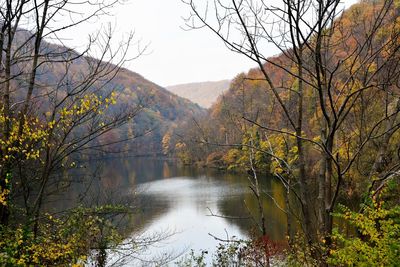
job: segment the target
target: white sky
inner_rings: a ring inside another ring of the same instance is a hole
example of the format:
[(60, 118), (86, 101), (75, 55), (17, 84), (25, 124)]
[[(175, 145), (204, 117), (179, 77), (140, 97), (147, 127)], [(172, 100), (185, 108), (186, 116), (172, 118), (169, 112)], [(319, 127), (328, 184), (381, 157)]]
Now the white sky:
[[(183, 17), (187, 17), (191, 11), (179, 0), (129, 0), (125, 4), (116, 6), (112, 11), (113, 17), (104, 18), (100, 21), (95, 21), (90, 24), (83, 25), (78, 29), (63, 33), (63, 38), (69, 39), (66, 44), (75, 48), (82, 47), (83, 40), (87, 40), (86, 36), (104, 23), (111, 22), (115, 29), (114, 39), (118, 42), (126, 32), (135, 31), (135, 40), (141, 40), (143, 44), (150, 43), (146, 54), (124, 66), (142, 75), (146, 78), (162, 86), (186, 83), (230, 79), (236, 76), (239, 72), (244, 72), (255, 66), (249, 59), (242, 55), (229, 51), (215, 34), (206, 29), (187, 31), (181, 30), (184, 23)], [(133, 45), (130, 52), (131, 57), (136, 53), (136, 49)], [(346, 7), (357, 0), (345, 0)], [(276, 54), (278, 50), (270, 49), (270, 56)], [(206, 0), (198, 0), (199, 3)]]
[(213, 33), (206, 29), (185, 31), (181, 27), (185, 25), (182, 17), (187, 17), (190, 12), (187, 7), (179, 0), (132, 0), (130, 11), (120, 10), (122, 16), (129, 16), (128, 20), (132, 27), (136, 29), (137, 35), (142, 37), (144, 41), (149, 40), (151, 43), (149, 48), (150, 54), (142, 57), (131, 63), (129, 68), (140, 73), (149, 79), (163, 86), (191, 82), (196, 82), (214, 80), (231, 79), (238, 73), (249, 69), (255, 65), (243, 56), (234, 53), (228, 50), (220, 40)]

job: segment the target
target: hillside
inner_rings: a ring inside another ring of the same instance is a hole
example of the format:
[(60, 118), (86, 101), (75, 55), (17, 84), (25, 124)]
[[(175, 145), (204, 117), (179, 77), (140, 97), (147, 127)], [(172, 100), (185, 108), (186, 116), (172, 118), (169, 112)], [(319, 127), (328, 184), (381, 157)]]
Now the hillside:
[[(390, 209), (399, 205), (400, 171), (400, 83), (400, 7), (397, 1), (368, 1), (361, 1), (340, 13), (322, 0), (315, 14), (318, 19), (314, 23), (293, 22), (297, 16), (304, 15), (304, 1), (297, 5), (291, 1), (283, 10), (288, 10), (286, 22), (281, 15), (276, 23), (282, 30), (282, 42), (278, 42), (267, 32), (253, 30), (253, 25), (244, 23), (253, 20), (260, 23), (259, 29), (270, 29), (270, 23), (266, 22), (269, 13), (280, 12), (258, 3), (247, 2), (238, 8), (235, 4), (217, 7), (224, 10), (217, 14), (224, 18), (223, 22), (239, 21), (239, 31), (248, 33), (243, 43), (234, 38), (224, 41), (236, 49), (238, 44), (243, 48), (240, 52), (258, 62), (259, 68), (237, 76), (226, 93), (210, 108), (206, 118), (188, 126), (183, 130), (181, 142), (176, 147), (183, 161), (216, 167), (249, 172), (253, 186), (263, 192), (268, 192), (258, 182), (273, 174), (287, 189), (287, 195), (267, 195), (266, 198), (285, 200), (287, 230), (294, 226), (291, 221), (295, 216), (302, 227), (301, 234), (312, 252), (318, 246), (323, 255), (327, 244), (325, 237), (329, 237), (333, 260), (328, 263), (333, 266), (362, 265), (358, 259), (365, 257), (365, 266), (372, 266), (381, 260), (368, 258), (378, 250), (374, 243), (365, 253), (359, 250), (360, 246), (369, 246), (370, 239), (338, 234), (348, 230), (344, 224), (336, 226), (333, 222), (338, 219), (343, 219), (357, 228), (357, 232), (368, 232), (360, 222), (365, 215), (370, 206), (374, 213), (382, 208)], [(261, 52), (264, 48), (256, 40), (264, 39), (273, 41), (278, 46), (286, 42), (291, 45), (282, 49), (282, 53), (274, 57), (268, 57)], [(234, 36), (235, 31), (221, 33), (221, 22), (214, 24), (207, 19), (207, 27), (211, 27), (220, 36)], [(298, 232), (288, 230), (288, 241), (297, 242)], [(229, 10), (242, 11), (251, 10), (263, 10), (253, 16)], [(395, 255), (392, 262), (381, 265), (398, 265), (399, 256)], [(262, 209), (269, 206), (259, 202), (261, 220), (264, 224)], [(384, 236), (382, 228), (371, 230)], [(255, 198), (262, 199), (255, 188), (254, 193)], [(388, 242), (398, 243), (398, 235)], [(386, 242), (379, 238), (375, 244)], [(332, 216), (337, 211), (343, 214), (338, 216)], [(300, 208), (297, 216), (292, 211)]]
[[(200, 106), (174, 94), (134, 72), (107, 62), (103, 62), (93, 58), (80, 55), (74, 50), (47, 42), (43, 42), (40, 48), (42, 53), (52, 58), (48, 62), (44, 62), (38, 69), (33, 95), (36, 108), (44, 115), (65, 93), (80, 95), (80, 90), (89, 86), (89, 92), (105, 97), (113, 90), (116, 94), (116, 104), (110, 106), (109, 114), (104, 114), (108, 117), (112, 117), (128, 110), (138, 110), (137, 114), (126, 124), (107, 133), (96, 141), (102, 144), (113, 143), (113, 145), (105, 147), (104, 151), (123, 151), (136, 155), (147, 155), (162, 152), (162, 139), (166, 133), (171, 131), (182, 121), (204, 112)], [(14, 82), (15, 89), (11, 97), (19, 101), (23, 100), (27, 87), (25, 80), (28, 73), (22, 73)], [(17, 44), (22, 44), (31, 38), (31, 32), (19, 28), (16, 36)], [(16, 69), (24, 69), (27, 63), (19, 63)], [(43, 97), (43, 90), (47, 90), (50, 98)], [(26, 47), (34, 46), (31, 42), (27, 41)], [(119, 140), (129, 140), (129, 142), (115, 143)], [(64, 62), (66, 58), (73, 58), (69, 63)], [(71, 107), (72, 103), (64, 103), (65, 107)]]
[(132, 142), (124, 144), (122, 150), (127, 151), (131, 154), (144, 155), (155, 153), (161, 153), (163, 148), (162, 143), (163, 138), (167, 133), (171, 133), (179, 124), (193, 116), (197, 116), (206, 112), (199, 105), (195, 104), (188, 100), (173, 94), (164, 88), (148, 80), (136, 73), (126, 69), (121, 69), (108, 86), (117, 90), (118, 97), (116, 110), (120, 107), (131, 107), (140, 104), (142, 108), (138, 115), (133, 118), (132, 122), (116, 131), (119, 135), (120, 140), (130, 138), (129, 133), (133, 133), (137, 138)]
[[(354, 181), (342, 190), (352, 195), (362, 186), (356, 185), (369, 173), (375, 170), (370, 168), (374, 163), (384, 169), (385, 165), (379, 155), (378, 143), (388, 143), (390, 139), (397, 144), (392, 135), (385, 136), (384, 127), (391, 129), (398, 118), (391, 120), (387, 119), (387, 109), (397, 116), (393, 110), (400, 105), (399, 94), (399, 38), (398, 29), (400, 12), (398, 6), (388, 8), (386, 15), (381, 18), (381, 27), (377, 30), (371, 26), (375, 21), (372, 17), (391, 4), (383, 1), (363, 1), (352, 6), (336, 19), (330, 36), (324, 36), (325, 48), (320, 50), (312, 41), (304, 50), (300, 68), (295, 58), (293, 50), (289, 49), (274, 57), (269, 57), (263, 65), (270, 81), (270, 85), (260, 69), (252, 69), (235, 77), (228, 90), (211, 106), (205, 119), (189, 126), (182, 131), (182, 148), (180, 153), (185, 160), (193, 158), (209, 165), (234, 168), (249, 168), (246, 150), (232, 149), (227, 145), (249, 142), (249, 136), (255, 137), (262, 147), (272, 153), (276, 150), (286, 157), (290, 156), (290, 146), (297, 148), (289, 138), (300, 124), (302, 128), (301, 133), (306, 140), (324, 140), (328, 125), (334, 121), (340, 125), (331, 129), (331, 138), (335, 140), (335, 147), (331, 148), (352, 173)], [(374, 155), (364, 162), (363, 166), (367, 171), (360, 174), (355, 166), (349, 167), (353, 162), (350, 156), (356, 148), (362, 151), (361, 155)], [(378, 132), (379, 142), (375, 143), (367, 139), (361, 146), (357, 142), (366, 136), (366, 129), (373, 129)], [(326, 155), (317, 155), (310, 145), (306, 161), (315, 162)], [(206, 147), (201, 143), (196, 148), (188, 147), (192, 140), (205, 140), (212, 144), (220, 145)], [(259, 167), (264, 171), (276, 172), (274, 163), (267, 162), (272, 165)], [(296, 73), (302, 68), (302, 93), (299, 94), (299, 78)], [(316, 180), (316, 170), (310, 163), (310, 179)], [(315, 61), (317, 57), (324, 58), (321, 69), (316, 68)], [(322, 77), (330, 77), (318, 83), (316, 74), (320, 70)], [(388, 148), (384, 146), (389, 159), (396, 158)], [(282, 144), (286, 145), (287, 152), (282, 152)], [(191, 130), (194, 126), (202, 130)], [(364, 24), (358, 21), (370, 22)], [(320, 146), (326, 145), (321, 141)]]
[(184, 84), (169, 86), (166, 87), (166, 89), (175, 94), (181, 97), (188, 99), (193, 102), (196, 103), (205, 108), (209, 108), (217, 99), (217, 98), (229, 88), (230, 80), (224, 80), (220, 81), (213, 81), (193, 83)]

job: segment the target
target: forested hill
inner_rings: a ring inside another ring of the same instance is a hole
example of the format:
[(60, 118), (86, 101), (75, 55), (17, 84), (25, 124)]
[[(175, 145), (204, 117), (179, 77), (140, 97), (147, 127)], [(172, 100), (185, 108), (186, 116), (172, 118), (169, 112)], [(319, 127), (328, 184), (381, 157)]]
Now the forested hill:
[(223, 80), (219, 81), (213, 81), (193, 83), (175, 85), (166, 87), (168, 90), (195, 103), (198, 103), (201, 107), (209, 108), (212, 104), (216, 102), (217, 98), (225, 92), (229, 88), (230, 80)]
[[(285, 51), (276, 57), (268, 58), (264, 68), (274, 86), (273, 90), (260, 69), (256, 68), (236, 76), (231, 83), (229, 88), (208, 111), (207, 119), (188, 126), (181, 135), (186, 137), (181, 140), (180, 153), (183, 159), (189, 161), (198, 160), (209, 165), (226, 168), (241, 168), (248, 164), (248, 151), (241, 151), (228, 145), (250, 142), (249, 136), (260, 138), (262, 150), (278, 149), (281, 143), (294, 141), (287, 136), (277, 134), (281, 132), (294, 132), (291, 122), (297, 123), (298, 119), (302, 118), (302, 134), (309, 140), (323, 140), (324, 127), (334, 120), (340, 120), (340, 130), (335, 129), (335, 151), (353, 153), (350, 148), (354, 149), (358, 144), (356, 139), (364, 136), (366, 129), (371, 129), (387, 116), (387, 110), (393, 110), (398, 104), (398, 89), (399, 56), (398, 43), (399, 7), (392, 7), (380, 20), (381, 25), (377, 28), (375, 16), (384, 6), (385, 1), (363, 1), (352, 6), (336, 19), (329, 36), (324, 36), (331, 47), (318, 51), (312, 37), (309, 45), (304, 47), (302, 60), (303, 70), (301, 101), (299, 95), (298, 65), (291, 49)], [(326, 84), (320, 85), (316, 82), (315, 58), (322, 55), (323, 60), (320, 64), (323, 68)], [(370, 146), (364, 145), (360, 148), (368, 155), (376, 155), (379, 147), (375, 143)], [(276, 173), (276, 166), (268, 161), (259, 168)], [(308, 153), (310, 163), (315, 160), (314, 150)], [(349, 185), (348, 192), (353, 192), (359, 189), (354, 184)], [(342, 161), (348, 164), (353, 162), (347, 156), (343, 154)], [(289, 143), (289, 150), (282, 154), (287, 158), (291, 155)], [(186, 144), (193, 144), (192, 140), (200, 140), (197, 145), (191, 146)], [(204, 141), (213, 144), (220, 146), (205, 146)], [(388, 158), (397, 158), (388, 150)], [(371, 156), (369, 168), (373, 163), (375, 158)], [(361, 179), (362, 174), (357, 173), (354, 177)], [(321, 86), (325, 86), (324, 90), (318, 91)], [(302, 113), (298, 114), (300, 104)], [(339, 119), (337, 113), (344, 117)], [(202, 128), (196, 131), (193, 127)], [(287, 115), (282, 107), (286, 107)], [(321, 121), (328, 118), (326, 123)], [(328, 110), (321, 110), (323, 106)]]
[[(126, 69), (121, 69), (111, 82), (110, 87), (115, 88), (118, 93), (118, 98), (116, 108), (127, 106), (134, 106), (140, 103), (141, 109), (131, 122), (121, 128), (116, 130), (110, 135), (110, 139), (129, 139), (131, 135), (138, 136), (135, 140), (123, 143), (122, 150), (134, 155), (140, 155), (157, 154), (167, 152), (165, 149), (166, 144), (166, 140), (170, 139), (176, 127), (192, 117), (197, 117), (205, 113), (205, 109), (190, 101), (174, 94), (162, 87), (146, 79), (141, 75)], [(162, 143), (164, 138), (164, 149)]]
[[(289, 1), (284, 9), (271, 8), (262, 2), (245, 1), (242, 5), (217, 6), (222, 10), (216, 15), (218, 23), (206, 19), (207, 27), (211, 27), (231, 47), (257, 62), (260, 67), (238, 75), (231, 84), (229, 90), (210, 108), (207, 118), (187, 126), (180, 136), (184, 136), (177, 145), (177, 153), (183, 161), (239, 171), (247, 170), (254, 179), (251, 185), (258, 189), (258, 183), (270, 175), (277, 177), (288, 191), (284, 196), (264, 196), (275, 199), (281, 198), (286, 207), (284, 211), (287, 215), (287, 230), (294, 226), (290, 222), (293, 215), (299, 219), (304, 242), (300, 244), (309, 244), (310, 255), (319, 250), (316, 254), (323, 255), (327, 249), (324, 237), (329, 237), (333, 266), (357, 265), (373, 266), (382, 261), (380, 256), (373, 260), (369, 257), (379, 249), (374, 245), (364, 252), (358, 248), (368, 243), (350, 235), (338, 237), (337, 232), (347, 232), (343, 225), (335, 232), (333, 225), (335, 211), (345, 212), (337, 218), (348, 220), (360, 231), (364, 231), (363, 216), (372, 216), (364, 221), (375, 221), (373, 213), (366, 215), (369, 208), (375, 213), (383, 207), (389, 215), (391, 209), (399, 207), (400, 171), (400, 13), (399, 1), (367, 0), (355, 4), (342, 12), (337, 9), (337, 1)], [(264, 39), (274, 44), (283, 52), (279, 56), (272, 57), (262, 54), (264, 42), (257, 42)], [(238, 33), (246, 32), (244, 39), (236, 38), (233, 25), (225, 33), (221, 28), (224, 22), (237, 22)], [(398, 244), (399, 235), (379, 239), (376, 243)], [(314, 8), (319, 12), (310, 11), (317, 19), (313, 22), (304, 23), (302, 15)], [(399, 263), (398, 253), (390, 258), (384, 265), (396, 267)], [(288, 239), (297, 242), (297, 232), (288, 230)], [(369, 231), (385, 236), (380, 227), (364, 230)], [(275, 12), (279, 14), (277, 22), (271, 24), (268, 15), (274, 16)], [(299, 217), (291, 210), (299, 207), (301, 211)], [(390, 255), (391, 245), (381, 255)], [(255, 198), (261, 199), (261, 194), (253, 190)], [(275, 33), (271, 26), (276, 26), (280, 36)], [(348, 210), (342, 207), (354, 202)], [(255, 11), (250, 16), (245, 10)], [(254, 21), (261, 24), (254, 28)], [(392, 217), (398, 221), (398, 213)], [(365, 259), (361, 265), (359, 258)]]
[[(81, 56), (75, 50), (43, 41), (40, 48), (49, 60), (44, 60), (38, 69), (35, 83), (38, 90), (34, 90), (34, 100), (38, 109), (46, 112), (49, 106), (54, 106), (53, 100), (72, 91), (78, 95), (81, 89), (86, 92), (86, 87), (90, 87), (90, 91), (105, 96), (114, 90), (116, 97), (116, 104), (109, 107), (111, 117), (129, 109), (138, 111), (128, 123), (103, 135), (96, 141), (101, 145), (112, 143), (112, 145), (104, 147), (104, 151), (123, 151), (136, 155), (145, 155), (162, 153), (162, 139), (166, 133), (171, 133), (178, 124), (191, 117), (206, 112), (200, 106), (174, 94), (160, 86), (146, 79), (139, 74), (105, 61), (103, 62), (87, 56)], [(27, 75), (22, 71), (18, 79), (13, 81), (17, 89), (13, 93), (12, 98), (22, 100), (25, 93)], [(16, 34), (17, 43), (15, 47), (16, 52), (18, 44), (23, 44), (26, 50), (34, 46), (33, 41), (29, 40), (33, 34), (20, 28)], [(54, 94), (54, 98), (43, 98), (43, 89)], [(30, 64), (17, 63), (15, 70), (23, 69)], [(120, 140), (127, 140), (127, 142), (116, 142)]]

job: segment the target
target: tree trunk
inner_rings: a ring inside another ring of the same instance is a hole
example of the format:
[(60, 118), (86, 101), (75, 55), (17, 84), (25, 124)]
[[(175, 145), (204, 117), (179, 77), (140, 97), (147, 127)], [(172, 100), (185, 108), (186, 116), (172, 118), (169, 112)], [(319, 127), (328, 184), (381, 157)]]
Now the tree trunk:
[(298, 165), (300, 174), (299, 176), (300, 188), (300, 192), (302, 200), (302, 211), (304, 219), (303, 226), (307, 240), (308, 244), (311, 245), (317, 241), (315, 230), (313, 224), (311, 213), (310, 196), (310, 185), (308, 181), (308, 177), (306, 173), (305, 162), (305, 157), (302, 136), (303, 115), (303, 79), (302, 50), (301, 46), (298, 50), (298, 77), (299, 75), (298, 81), (299, 85), (298, 92), (299, 97), (298, 102), (298, 118), (296, 130), (296, 142), (298, 150)]

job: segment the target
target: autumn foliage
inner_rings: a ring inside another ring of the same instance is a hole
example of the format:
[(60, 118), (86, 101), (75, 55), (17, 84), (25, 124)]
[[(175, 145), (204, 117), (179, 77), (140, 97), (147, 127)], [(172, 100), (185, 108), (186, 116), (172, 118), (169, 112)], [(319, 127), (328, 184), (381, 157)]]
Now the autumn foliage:
[[(258, 67), (236, 77), (232, 82), (230, 88), (209, 111), (209, 116), (196, 124), (201, 130), (188, 138), (203, 148), (202, 160), (215, 151), (224, 152), (225, 167), (264, 173), (266, 169), (269, 174), (277, 176), (287, 189), (286, 212), (298, 218), (301, 226), (300, 237), (294, 234), (295, 228), (288, 216), (289, 243), (303, 238), (303, 243), (309, 250), (308, 256), (319, 262), (325, 262), (329, 254), (329, 247), (335, 245), (331, 235), (335, 225), (333, 214), (341, 203), (356, 202), (363, 205), (366, 196), (377, 197), (390, 182), (399, 185), (399, 166), (400, 74), (400, 54), (399, 1), (361, 1), (342, 12), (338, 1), (308, 1), (286, 2), (279, 6), (271, 6), (264, 1), (237, 2), (222, 4), (215, 0), (215, 18), (203, 13), (192, 1), (187, 1), (193, 12), (188, 24), (194, 28), (201, 25), (212, 30), (232, 50), (246, 56), (257, 63)], [(263, 39), (275, 45), (281, 52), (277, 57), (266, 57), (263, 48)], [(310, 21), (304, 22), (303, 17), (311, 16)], [(393, 205), (400, 204), (397, 197)], [(232, 31), (242, 35), (234, 35)]]

